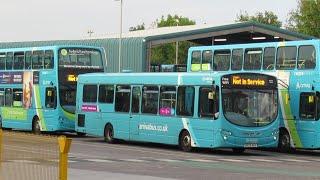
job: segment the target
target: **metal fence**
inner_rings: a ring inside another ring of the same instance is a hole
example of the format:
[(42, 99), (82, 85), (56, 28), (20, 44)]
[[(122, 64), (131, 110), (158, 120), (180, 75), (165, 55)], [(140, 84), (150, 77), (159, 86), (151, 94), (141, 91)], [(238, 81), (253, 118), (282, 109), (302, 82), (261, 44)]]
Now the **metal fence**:
[(68, 139), (64, 136), (56, 136), (36, 135), (29, 133), (25, 133), (9, 131), (2, 131), (0, 128), (0, 179), (3, 180), (67, 180), (67, 166), (68, 152), (70, 148), (71, 139)]

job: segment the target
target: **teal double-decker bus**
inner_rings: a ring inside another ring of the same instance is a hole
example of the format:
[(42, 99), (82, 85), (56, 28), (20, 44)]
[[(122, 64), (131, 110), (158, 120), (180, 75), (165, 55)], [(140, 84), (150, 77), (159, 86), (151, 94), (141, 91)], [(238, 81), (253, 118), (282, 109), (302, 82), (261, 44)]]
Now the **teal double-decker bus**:
[(108, 143), (112, 143), (119, 139), (123, 140), (148, 142), (178, 145), (185, 151), (190, 151), (193, 147), (214, 148), (224, 147), (231, 148), (237, 152), (243, 152), (245, 148), (268, 147), (276, 147), (278, 143), (278, 129), (279, 125), (278, 112), (278, 100), (277, 79), (273, 76), (255, 73), (224, 74), (220, 73), (109, 73), (80, 74), (78, 81), (76, 120), (76, 131), (105, 138)]
[(284, 151), (289, 151), (291, 148), (320, 149), (320, 123), (319, 119), (320, 113), (320, 83), (320, 63), (319, 56), (320, 40), (305, 40), (303, 41), (273, 42), (267, 43), (237, 44), (229, 45), (211, 46), (193, 47), (189, 49), (187, 68), (188, 73), (197, 72), (248, 72), (267, 73), (278, 77), (279, 83), (280, 120), (279, 148)]
[(8, 129), (29, 130), (39, 133), (42, 131), (74, 131), (76, 95), (76, 83), (78, 74), (96, 72), (104, 72), (105, 62), (104, 50), (99, 48), (82, 46), (52, 46), (48, 47), (41, 47), (0, 49), (0, 127)]

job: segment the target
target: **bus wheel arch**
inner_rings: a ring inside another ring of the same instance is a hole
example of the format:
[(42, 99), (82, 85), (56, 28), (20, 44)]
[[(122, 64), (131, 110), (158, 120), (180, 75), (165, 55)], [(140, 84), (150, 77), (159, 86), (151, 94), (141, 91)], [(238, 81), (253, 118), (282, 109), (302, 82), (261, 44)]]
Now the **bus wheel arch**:
[(105, 126), (104, 131), (104, 138), (105, 142), (110, 143), (110, 144), (115, 143), (114, 134), (114, 129), (112, 124), (111, 123), (107, 123)]
[(192, 140), (191, 141), (191, 136), (188, 130), (185, 129), (181, 130), (181, 131), (179, 135), (179, 146), (182, 151), (189, 152), (192, 150), (191, 142)]
[(279, 129), (279, 138), (278, 149), (282, 152), (289, 152), (291, 147), (290, 139), (290, 135), (287, 129), (283, 127)]
[(41, 134), (40, 120), (38, 116), (34, 116), (32, 122), (32, 131), (33, 133), (39, 135), (37, 134)]

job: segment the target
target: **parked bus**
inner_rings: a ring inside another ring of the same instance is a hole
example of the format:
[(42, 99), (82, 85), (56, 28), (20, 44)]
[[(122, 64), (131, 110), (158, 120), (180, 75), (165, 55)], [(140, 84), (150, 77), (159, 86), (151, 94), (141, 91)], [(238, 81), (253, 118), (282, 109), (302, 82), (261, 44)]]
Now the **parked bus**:
[(104, 63), (103, 59), (105, 59), (103, 49), (83, 46), (52, 46), (48, 47), (41, 47), (0, 49), (0, 127), (10, 129), (31, 130), (36, 133), (43, 131), (74, 131), (76, 95), (76, 86), (77, 76), (82, 73), (99, 72), (104, 72)]
[(104, 137), (106, 142), (111, 143), (118, 139), (125, 140), (149, 142), (178, 145), (185, 151), (189, 151), (194, 147), (216, 148), (221, 147), (232, 148), (236, 152), (243, 152), (245, 148), (262, 147), (276, 147), (278, 143), (278, 130), (279, 124), (277, 107), (278, 102), (277, 80), (274, 76), (254, 73), (228, 74), (212, 73), (94, 73), (80, 75), (78, 81), (76, 120), (76, 131), (82, 133)]
[(210, 72), (214, 71), (231, 72), (248, 72), (269, 73), (277, 76), (280, 83), (279, 89), (281, 114), (279, 148), (284, 151), (289, 151), (291, 148), (320, 149), (320, 123), (319, 119), (320, 113), (320, 94), (319, 96), (320, 86), (319, 82), (320, 78), (320, 63), (319, 56), (320, 40), (306, 40), (304, 41), (296, 41), (265, 43), (241, 44), (229, 45), (194, 47), (190, 48), (187, 66), (187, 72)]

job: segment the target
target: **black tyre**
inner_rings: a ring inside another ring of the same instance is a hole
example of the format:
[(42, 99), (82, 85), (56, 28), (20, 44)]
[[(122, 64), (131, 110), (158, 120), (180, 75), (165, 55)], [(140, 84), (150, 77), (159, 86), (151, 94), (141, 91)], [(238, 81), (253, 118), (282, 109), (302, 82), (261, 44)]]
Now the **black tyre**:
[(114, 134), (114, 133), (112, 125), (108, 124), (105, 128), (104, 135), (105, 142), (110, 143), (110, 144), (115, 143)]
[(281, 131), (279, 135), (279, 137), (278, 148), (280, 152), (289, 152), (291, 148), (290, 141), (290, 137), (289, 133), (288, 133), (285, 131)]
[(192, 150), (191, 141), (191, 137), (188, 131), (183, 131), (181, 135), (180, 136), (179, 141), (179, 145), (182, 150), (186, 152), (190, 152)]
[(233, 153), (238, 153), (236, 154), (244, 153), (245, 152), (245, 148), (232, 148)]
[(40, 121), (37, 117), (36, 119), (34, 119), (32, 126), (32, 131), (33, 133), (38, 135), (41, 134)]

